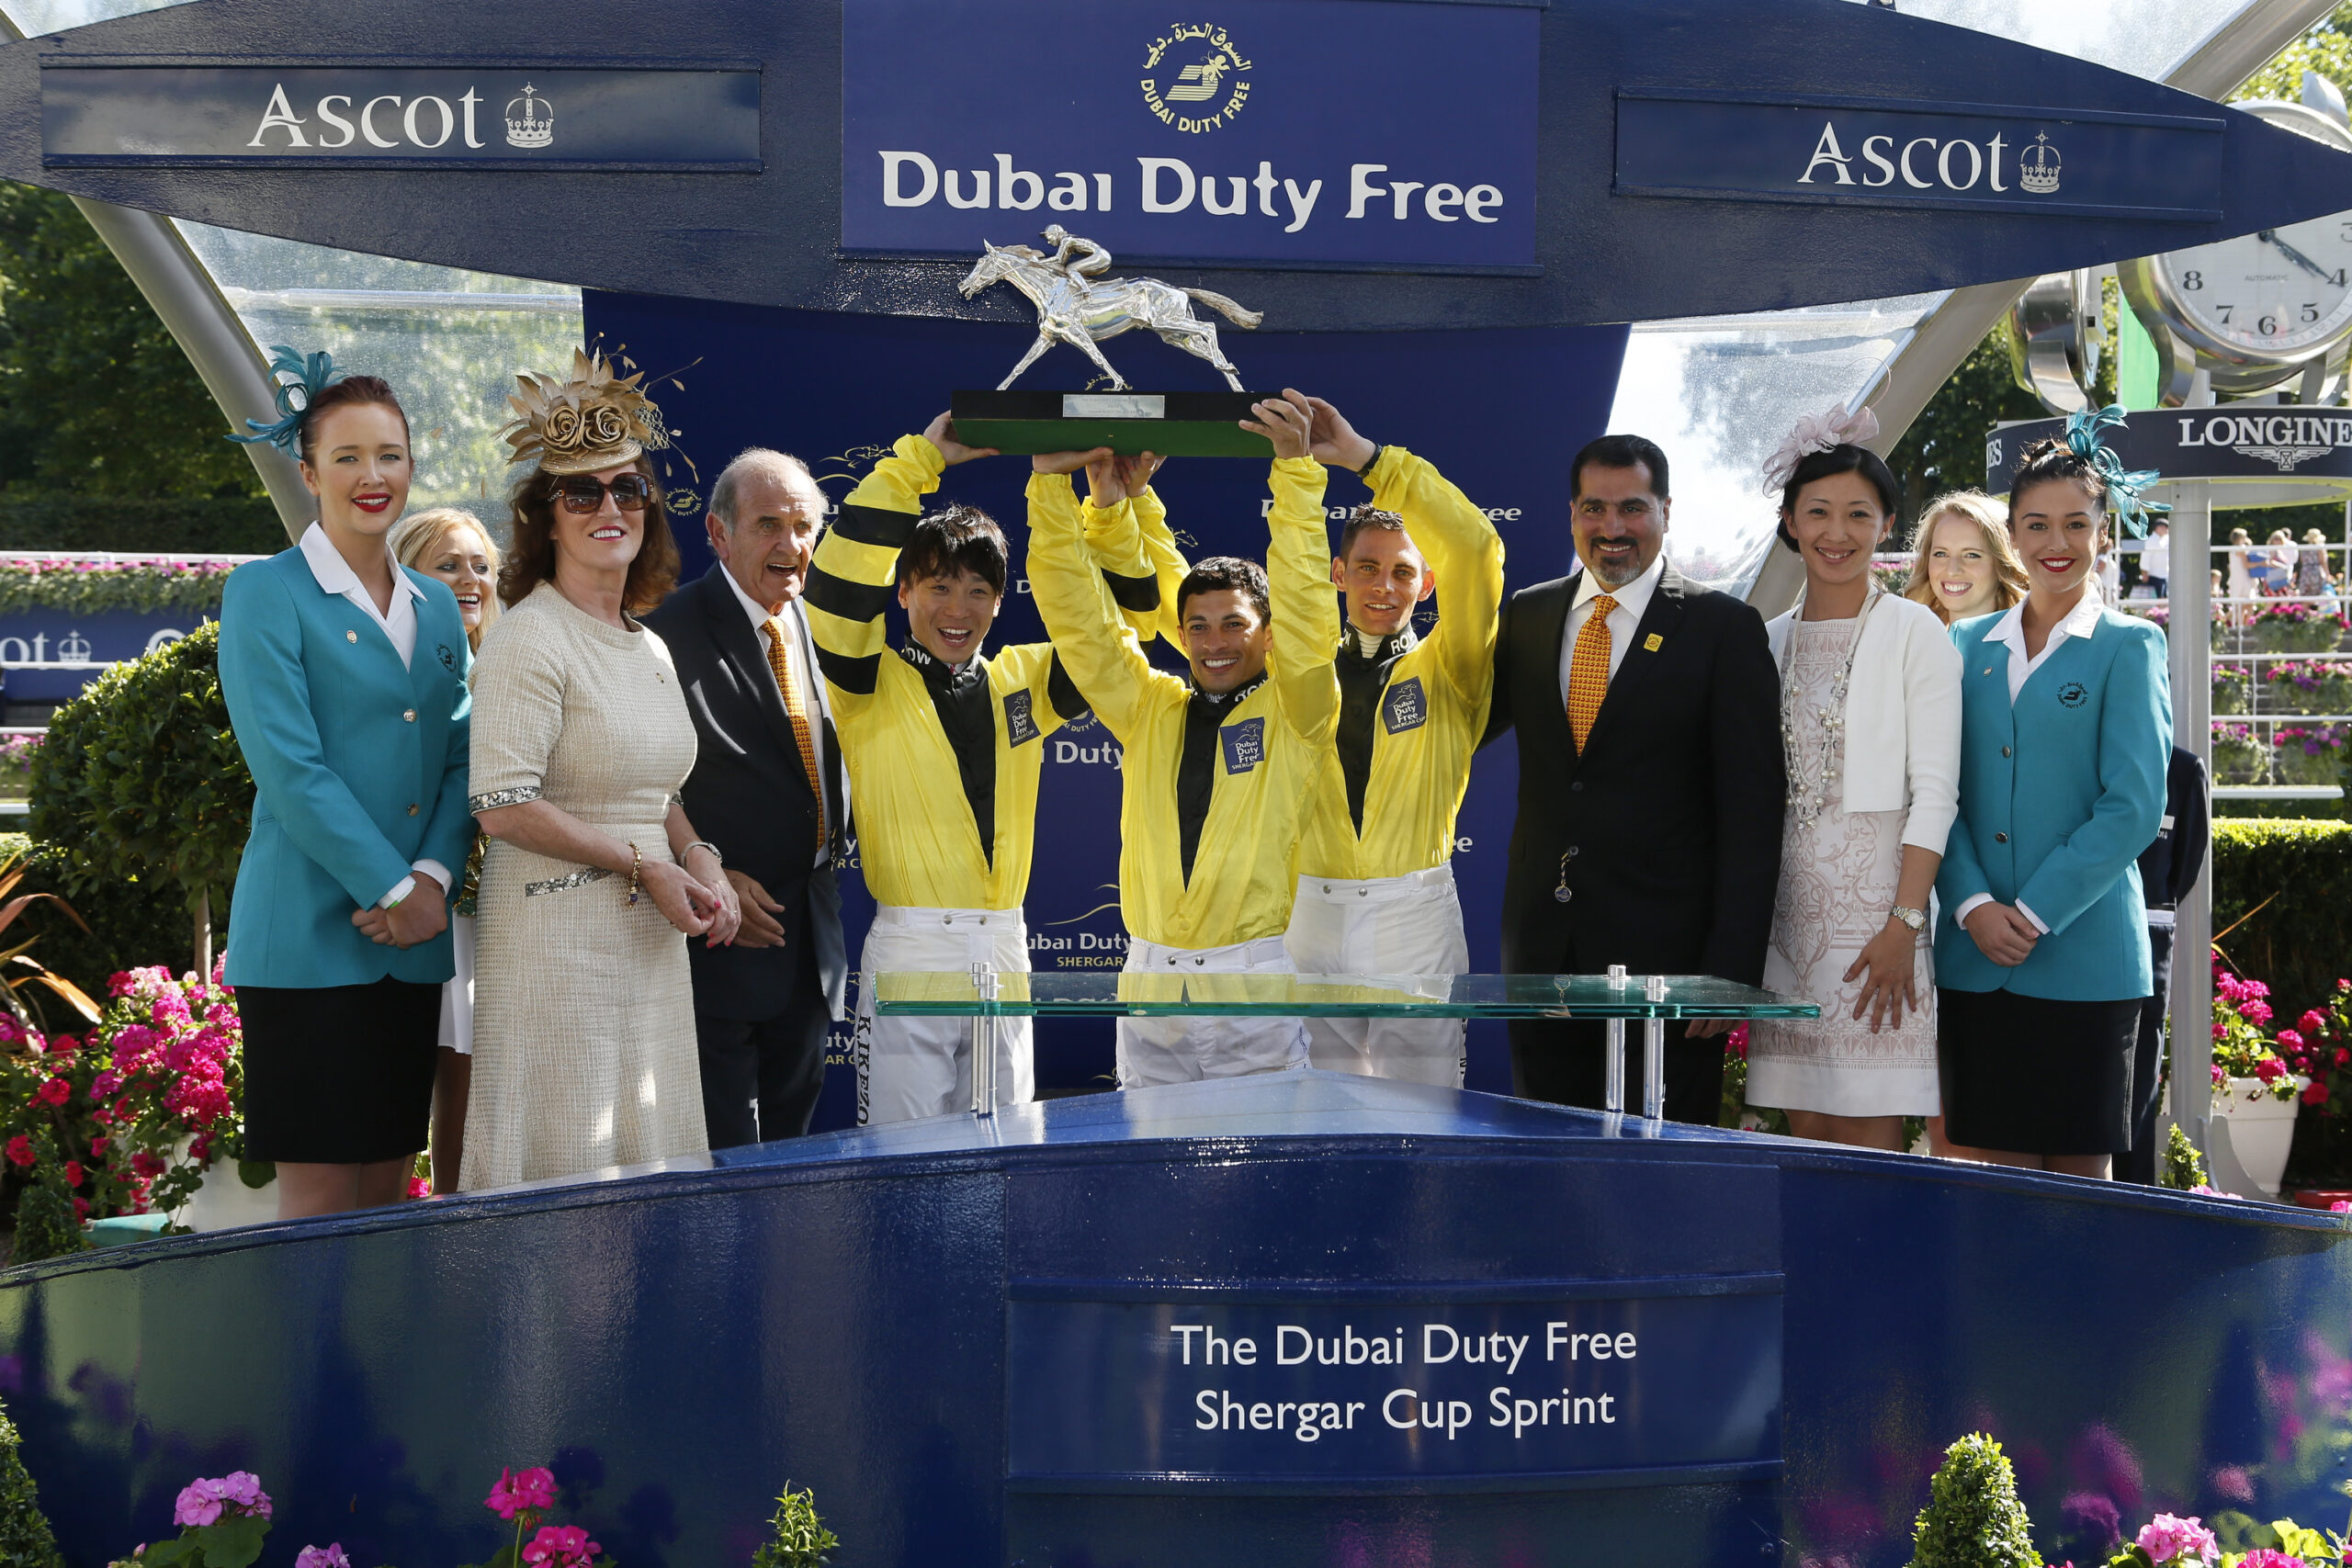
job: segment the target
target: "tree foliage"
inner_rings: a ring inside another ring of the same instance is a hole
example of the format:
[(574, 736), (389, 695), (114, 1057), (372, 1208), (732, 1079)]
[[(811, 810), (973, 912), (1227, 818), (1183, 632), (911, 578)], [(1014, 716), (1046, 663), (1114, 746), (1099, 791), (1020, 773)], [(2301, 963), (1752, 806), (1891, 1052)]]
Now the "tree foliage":
[(2286, 47), (2232, 96), (2233, 101), (2262, 99), (2299, 101), (2303, 71), (2312, 70), (2335, 83), (2339, 88), (2352, 94), (2352, 3), (2337, 5), (2328, 16), (2300, 39)]
[(236, 496), (262, 493), (257, 476), (244, 452), (223, 439), (226, 422), (179, 347), (101, 239), (65, 196), (38, 187), (0, 181), (0, 490), (146, 497)]
[(1951, 1445), (1931, 1482), (1931, 1503), (1917, 1517), (1912, 1568), (2042, 1568), (2041, 1559), (2030, 1542), (2030, 1521), (2017, 1494), (2014, 1472), (1999, 1444), (1984, 1433), (1968, 1435)]
[(218, 624), (209, 622), (188, 637), (103, 673), (79, 698), (59, 709), (30, 768), (31, 836), (65, 852), (64, 879), (76, 890), (133, 878), (174, 885), (189, 906), (209, 891), (216, 912), (225, 907), (247, 835), (254, 797), (254, 783), (232, 734), (218, 672)]
[(0, 1563), (8, 1568), (62, 1568), (62, 1561), (51, 1527), (40, 1508), (35, 1483), (23, 1465), (19, 1454), (19, 1434), (12, 1420), (0, 1409)]
[(2005, 333), (1998, 327), (1977, 345), (1923, 410), (1889, 457), (1890, 466), (1905, 490), (1903, 515), (1916, 521), (1921, 507), (1933, 496), (1956, 488), (1983, 488), (1985, 475), (1985, 438), (1996, 421), (2046, 418), (2039, 400), (2019, 389), (2012, 378)]

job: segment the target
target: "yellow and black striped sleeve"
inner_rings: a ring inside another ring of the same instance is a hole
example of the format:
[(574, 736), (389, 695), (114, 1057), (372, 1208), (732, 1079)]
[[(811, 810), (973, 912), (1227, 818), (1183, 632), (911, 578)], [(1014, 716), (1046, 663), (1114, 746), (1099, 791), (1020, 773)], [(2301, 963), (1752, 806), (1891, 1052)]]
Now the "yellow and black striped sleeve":
[(1148, 488), (1139, 495), (1108, 510), (1082, 504), (1080, 512), (1088, 551), (1102, 571), (1104, 581), (1125, 621), (1141, 642), (1148, 643), (1156, 635), (1182, 650), (1176, 592), (1190, 567), (1167, 524), (1166, 509), (1155, 491)]
[(838, 516), (820, 539), (808, 574), (805, 603), (820, 667), (841, 712), (853, 715), (872, 699), (887, 645), (885, 612), (894, 597), (898, 559), (921, 515), (923, 497), (936, 489), (945, 463), (937, 448), (921, 435), (905, 435), (842, 502)]
[(1361, 476), (1374, 490), (1375, 505), (1403, 516), (1409, 536), (1436, 573), (1441, 599), (1439, 623), (1431, 637), (1433, 659), (1466, 703), (1485, 701), (1492, 682), (1498, 617), (1504, 592), (1504, 547), (1490, 519), (1428, 461), (1400, 446), (1385, 447), (1373, 469)]
[(1157, 675), (1126, 626), (1106, 584), (1106, 575), (1087, 547), (1075, 496), (1066, 474), (1033, 474), (1027, 491), (1030, 527), (1028, 571), (1036, 603), (1057, 657), (1086, 702), (1109, 730), (1125, 743), (1147, 711)]
[(1328, 474), (1312, 457), (1274, 460), (1269, 476), (1273, 502), (1269, 514), (1270, 539), (1266, 565), (1272, 605), (1270, 674), (1282, 700), (1284, 719), (1302, 739), (1319, 746), (1330, 746), (1336, 733), (1340, 697), (1334, 660), (1340, 636), (1337, 590), (1329, 578), (1329, 546), (1323, 506)]

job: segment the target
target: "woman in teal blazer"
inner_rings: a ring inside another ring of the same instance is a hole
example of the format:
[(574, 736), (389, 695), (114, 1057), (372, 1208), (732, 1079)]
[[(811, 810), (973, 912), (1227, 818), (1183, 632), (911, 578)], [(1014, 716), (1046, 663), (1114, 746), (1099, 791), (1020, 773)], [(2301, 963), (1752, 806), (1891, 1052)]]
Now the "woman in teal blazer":
[(2132, 1067), (2139, 1007), (2153, 987), (2138, 857), (2156, 838), (2165, 807), (2171, 718), (2165, 637), (2152, 624), (2104, 608), (2091, 578), (2114, 501), (2129, 505), (2133, 494), (2096, 442), (2096, 423), (2078, 418), (2079, 432), (2028, 449), (2011, 489), (2009, 525), (2031, 581), (2029, 598), (2007, 612), (1958, 622), (1951, 633), (1962, 659), (1962, 739), (1958, 812), (1939, 876), (1939, 1061), (1947, 1135), (1962, 1153), (1995, 1162), (2104, 1178), (2112, 1155), (2130, 1149)]
[(405, 417), (386, 383), (365, 376), (328, 382), (323, 355), (306, 365), (281, 350), (311, 394), (269, 436), (299, 451), (304, 481), (320, 500), (320, 517), (295, 548), (238, 569), (225, 587), (220, 641), (220, 672), (234, 733), (257, 786), (253, 825), (236, 882), (225, 966), (243, 1026), (245, 1155), (277, 1162), (281, 1219), (400, 1201), (415, 1155), (426, 1145), (442, 982), (454, 972), (446, 904), (471, 835), (467, 796), (469, 646), (454, 596), (443, 582), (394, 566), (384, 537), (407, 501), (410, 458)]

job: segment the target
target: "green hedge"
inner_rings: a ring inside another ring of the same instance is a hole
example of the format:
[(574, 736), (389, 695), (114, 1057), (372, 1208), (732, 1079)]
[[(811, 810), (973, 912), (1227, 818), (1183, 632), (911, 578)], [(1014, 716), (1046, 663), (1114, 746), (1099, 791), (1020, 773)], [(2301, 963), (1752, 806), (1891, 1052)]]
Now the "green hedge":
[(2270, 984), (2275, 1011), (2291, 1021), (2332, 994), (2336, 977), (2352, 976), (2352, 822), (2327, 819), (2239, 818), (2215, 821), (2213, 929), (2224, 953), (2241, 973)]
[(272, 502), (261, 497), (153, 499), (76, 495), (0, 496), (0, 551), (31, 549), (212, 554), (273, 554), (287, 547), (288, 540)]

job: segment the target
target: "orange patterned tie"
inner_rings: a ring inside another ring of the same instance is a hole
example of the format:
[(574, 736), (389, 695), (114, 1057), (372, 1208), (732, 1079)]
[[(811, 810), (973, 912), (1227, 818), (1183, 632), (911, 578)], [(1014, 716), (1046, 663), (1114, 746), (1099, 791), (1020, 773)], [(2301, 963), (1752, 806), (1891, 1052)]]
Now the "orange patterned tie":
[(1612, 639), (1606, 619), (1618, 607), (1616, 600), (1602, 593), (1590, 602), (1589, 614), (1580, 628), (1571, 660), (1567, 716), (1577, 750), (1580, 755), (1608, 690)]
[(813, 731), (806, 694), (796, 673), (797, 668), (787, 650), (783, 625), (778, 618), (770, 617), (763, 626), (769, 640), (768, 659), (777, 681), (806, 774), (820, 808), (820, 820), (825, 820), (825, 795), (816, 757)]

